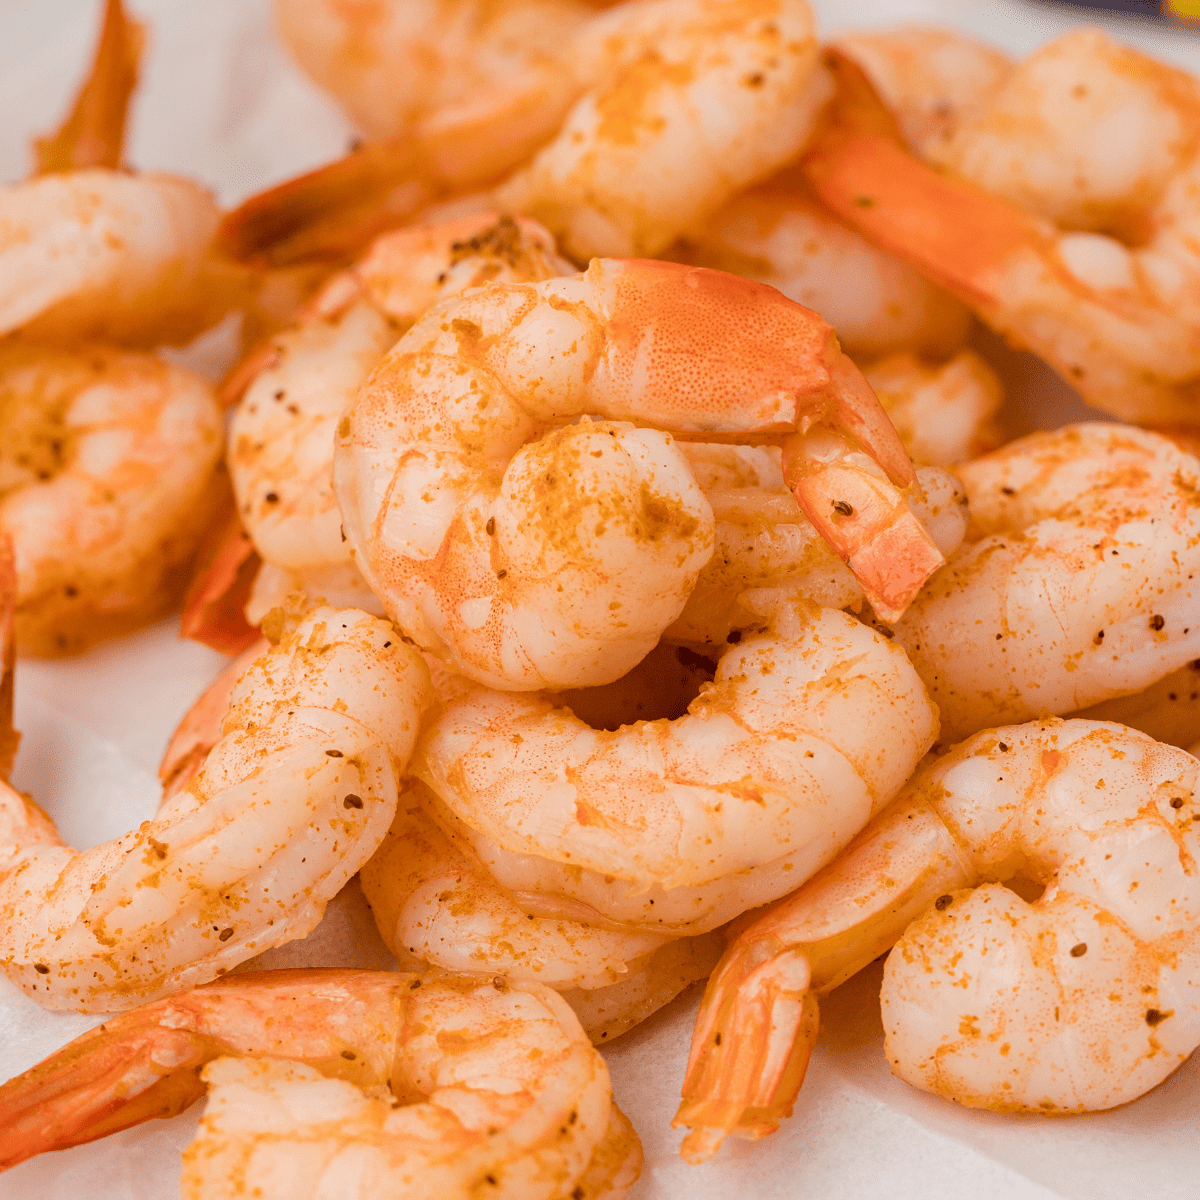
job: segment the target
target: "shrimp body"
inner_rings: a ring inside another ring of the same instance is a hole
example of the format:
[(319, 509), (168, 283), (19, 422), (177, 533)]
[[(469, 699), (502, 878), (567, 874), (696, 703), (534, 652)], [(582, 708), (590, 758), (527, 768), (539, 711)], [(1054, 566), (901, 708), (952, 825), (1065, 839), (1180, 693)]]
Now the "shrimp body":
[(1092, 423), (1030, 435), (956, 469), (969, 498), (971, 519), (967, 540), (896, 627), (897, 641), (904, 646), (940, 708), (945, 736), (953, 739), (988, 725), (1027, 718), (1038, 712), (1068, 713), (1117, 695), (1139, 691), (1200, 654), (1200, 515), (1197, 460), (1157, 434), (1126, 426)]
[(677, 720), (645, 720), (610, 731), (593, 729), (549, 698), (495, 691), (467, 683), (426, 726), (412, 768), (438, 798), (436, 819), (463, 838), (493, 877), (529, 913), (608, 923), (612, 928), (678, 935), (702, 933), (795, 886), (833, 856), (897, 790), (936, 735), (936, 715), (905, 655), (879, 635), (840, 611), (818, 608), (787, 594), (759, 593), (772, 632), (744, 638), (721, 658), (714, 680)]
[(347, 538), (372, 589), (411, 638), (480, 682), (511, 689), (584, 686), (617, 679), (646, 654), (680, 611), (713, 546), (713, 516), (671, 434), (748, 439), (791, 434), (806, 416), (817, 423), (787, 439), (783, 456), (789, 484), (809, 518), (848, 560), (883, 609), (900, 606), (942, 559), (896, 489), (913, 481), (912, 467), (878, 403), (819, 318), (770, 289), (720, 273), (656, 262), (595, 260), (584, 275), (532, 285), (495, 285), (434, 307), (396, 344), (340, 421), (333, 478)]
[(0, 1090), (0, 1165), (9, 1166), (40, 1152), (72, 1145), (156, 1116), (174, 1115), (209, 1089), (209, 1107), (185, 1156), (181, 1192), (185, 1198), (279, 1197), (474, 1196), (485, 1187), (494, 1195), (556, 1200), (590, 1174), (602, 1185), (594, 1194), (621, 1195), (641, 1167), (640, 1143), (613, 1101), (607, 1070), (563, 1000), (536, 984), (510, 985), (468, 976), (341, 970), (294, 970), (245, 974), (122, 1014), (76, 1040)]
[(220, 314), (224, 306), (215, 309), (204, 257), (217, 228), (218, 209), (209, 191), (188, 179), (160, 174), (132, 175), (114, 170), (90, 169), (43, 176), (0, 189), (0, 335), (21, 329), (30, 339), (68, 345), (90, 338), (134, 345), (187, 341)]
[(534, 281), (572, 272), (571, 265), (555, 256), (552, 238), (534, 222), (522, 218), (515, 221), (486, 212), (429, 226), (416, 226), (379, 237), (359, 263), (334, 277), (313, 300), (298, 326), (278, 334), (246, 361), (233, 385), (246, 387), (230, 426), (229, 469), (242, 522), (263, 562), (247, 610), (253, 625), (294, 591), (382, 612), (351, 559), (332, 485), (334, 431), (341, 413), (387, 351), (422, 312), (438, 300), (490, 281)]
[(210, 498), (221, 448), (220, 415), (212, 391), (202, 379), (149, 356), (98, 348), (70, 351), (10, 343), (0, 351), (0, 530), (11, 536), (16, 562), (16, 637), (24, 647), (41, 655), (80, 651), (102, 637), (126, 631), (167, 612), (176, 601), (212, 508)]
[(399, 641), (390, 625), (353, 610), (317, 609), (246, 673), (234, 689), (222, 736), (193, 780), (136, 831), (81, 853), (64, 844), (37, 805), (6, 786), (0, 791), (0, 958), (10, 979), (46, 1008), (113, 1011), (211, 979), (265, 948), (302, 936), (320, 920), (325, 904), (378, 846), (394, 814), (397, 776), (407, 763), (427, 696), (428, 672), (417, 654)]
[(569, 112), (555, 138), (494, 192), (498, 204), (545, 222), (568, 255), (581, 262), (594, 255), (655, 255), (686, 229), (703, 220), (743, 188), (772, 174), (801, 150), (831, 89), (819, 67), (811, 13), (805, 0), (650, 0), (616, 6), (581, 29), (575, 48), (579, 73), (592, 84)]
[[(1088, 721), (1046, 721), (984, 731), (925, 765), (838, 861), (743, 930), (712, 977), (697, 1023), (678, 1122), (697, 1129), (684, 1144), (685, 1157), (707, 1158), (727, 1132), (759, 1138), (790, 1113), (817, 1030), (816, 996), (830, 990), (892, 945), (882, 990), (886, 1054), (894, 1074), (926, 1090), (978, 1108), (1049, 1113), (1102, 1109), (1130, 1101), (1168, 1076), (1200, 1042), (1200, 894), (1197, 762), (1190, 754), (1119, 726)], [(1046, 891), (1031, 904), (1001, 884), (1018, 876)]]
[(1148, 423), (1195, 423), (1200, 353), (1195, 193), (1200, 183), (1200, 89), (1191, 77), (1112, 42), (1098, 30), (1079, 30), (1048, 44), (1018, 66), (982, 107), (966, 113), (935, 158), (951, 172), (941, 175), (909, 156), (881, 130), (879, 116), (860, 89), (857, 115), (834, 123), (811, 151), (805, 167), (820, 197), (855, 227), (964, 299), (984, 321), (1011, 341), (1040, 355), (1092, 404), (1123, 419)]
[(902, 259), (879, 248), (817, 200), (799, 166), (793, 163), (767, 180), (738, 194), (719, 210), (689, 229), (661, 256), (691, 264), (728, 271), (766, 283), (822, 315), (837, 331), (841, 347), (857, 362), (906, 350), (934, 358), (957, 351), (970, 332), (971, 316), (965, 306)]

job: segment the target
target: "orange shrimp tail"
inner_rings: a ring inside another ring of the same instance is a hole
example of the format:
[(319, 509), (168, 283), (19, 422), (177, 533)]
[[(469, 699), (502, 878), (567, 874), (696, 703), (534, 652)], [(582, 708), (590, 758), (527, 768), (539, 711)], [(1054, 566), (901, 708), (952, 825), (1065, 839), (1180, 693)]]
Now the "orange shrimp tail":
[(17, 588), (15, 566), (11, 539), (6, 532), (0, 538), (0, 780), (5, 781), (9, 779), (20, 737), (13, 724), (15, 642), (14, 620)]
[(259, 639), (260, 633), (245, 620), (244, 609), (261, 562), (241, 522), (227, 474), (220, 472), (217, 485), (224, 489), (218, 511), (197, 555), (193, 576), (184, 598), (181, 621), (181, 637), (199, 642), (227, 655), (238, 655)]
[(111, 1019), (78, 1038), (36, 1067), (0, 1086), (0, 1170), (4, 1170), (38, 1154), (88, 1142), (155, 1117), (169, 1117), (180, 1113), (205, 1092), (197, 1068), (220, 1053), (219, 1044), (190, 1032), (164, 1028), (146, 1020), (145, 1010), (136, 1010)]
[(893, 253), (985, 315), (997, 304), (993, 275), (1018, 253), (1035, 252), (1045, 257), (1050, 242), (1041, 225), (1017, 207), (970, 184), (938, 173), (912, 156), (901, 141), (894, 119), (858, 65), (832, 51), (838, 90), (822, 128), (803, 160), (803, 168), (816, 194), (836, 214), (878, 246)]
[(81, 88), (69, 116), (56, 132), (34, 140), (35, 176), (94, 167), (116, 169), (122, 165), (124, 140), (129, 100), (138, 82), (140, 58), (144, 47), (145, 35), (144, 27), (126, 16), (120, 0), (108, 0), (103, 27), (92, 68)]
[(714, 1155), (727, 1135), (755, 1139), (770, 1135), (792, 1111), (819, 1029), (817, 998), (809, 991), (810, 964), (798, 951), (784, 950), (763, 962), (755, 962), (754, 948), (735, 944), (722, 960), (709, 983), (694, 1029), (686, 1076), (682, 1090), (683, 1101), (672, 1124), (693, 1129), (680, 1146), (683, 1158), (696, 1165)]

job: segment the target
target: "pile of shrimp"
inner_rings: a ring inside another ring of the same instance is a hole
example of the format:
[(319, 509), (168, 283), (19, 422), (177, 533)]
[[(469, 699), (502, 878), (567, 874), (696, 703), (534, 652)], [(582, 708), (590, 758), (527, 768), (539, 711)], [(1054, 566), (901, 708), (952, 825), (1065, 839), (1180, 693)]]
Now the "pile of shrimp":
[[(182, 1195), (623, 1197), (638, 1179), (643, 1153), (597, 1051), (706, 979), (682, 1081), (683, 1158), (702, 1163), (729, 1137), (764, 1138), (790, 1115), (820, 1028), (819, 999), (887, 951), (880, 1002), (888, 1067), (909, 1084), (969, 1107), (1050, 1115), (1113, 1108), (1152, 1089), (1200, 1046), (1200, 319), (1194, 197), (1200, 161), (1200, 82), (1087, 29), (1067, 34), (1020, 61), (949, 30), (866, 31), (823, 46), (806, 0), (275, 0), (279, 37), (369, 139), (344, 158), (221, 212), (197, 182), (127, 169), (123, 134), (146, 32), (108, 0), (95, 62), (63, 126), (35, 144), (35, 176), (0, 191), (0, 969), (43, 1008), (115, 1015), (0, 1088), (0, 1169), (183, 1109), (208, 1095), (198, 1134), (183, 1155)], [(231, 657), (169, 739), (156, 816), (98, 847), (72, 849), (36, 800), (13, 787), (15, 655), (77, 654), (182, 607), (181, 632)], [(1045, 361), (1107, 418), (1017, 437), (992, 331)], [(310, 967), (304, 938), (357, 895), (396, 970)], [(233, 313), (238, 355), (216, 387), (163, 356)], [(1127, 132), (1121, 158), (1096, 129)]]

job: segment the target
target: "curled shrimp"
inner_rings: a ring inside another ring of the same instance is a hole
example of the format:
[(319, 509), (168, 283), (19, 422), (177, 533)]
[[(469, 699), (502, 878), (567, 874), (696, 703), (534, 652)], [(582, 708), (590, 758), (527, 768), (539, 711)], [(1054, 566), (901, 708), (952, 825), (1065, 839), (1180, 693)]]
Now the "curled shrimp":
[(803, 0), (651, 0), (620, 5), (590, 22), (579, 34), (575, 50), (583, 65), (578, 70), (593, 83), (567, 115), (557, 136), (493, 193), (500, 204), (546, 223), (568, 255), (582, 262), (594, 255), (654, 255), (745, 187), (773, 173), (803, 148), (831, 86), (818, 67), (811, 11)]
[(1164, 437), (1128, 426), (1092, 422), (1026, 437), (955, 469), (970, 502), (967, 540), (893, 628), (941, 711), (943, 736), (952, 741), (985, 726), (1027, 719), (1045, 710), (1062, 715), (1112, 697), (1141, 690), (1200, 654), (1200, 507), (1197, 503), (1200, 463)]
[(229, 469), (240, 516), (262, 563), (247, 605), (247, 618), (253, 625), (297, 590), (327, 601), (381, 611), (351, 559), (332, 485), (334, 431), (341, 413), (387, 351), (418, 316), (438, 300), (490, 281), (534, 281), (572, 272), (571, 266), (556, 256), (551, 237), (534, 222), (484, 212), (430, 226), (416, 226), (380, 237), (360, 262), (331, 280), (316, 297), (299, 326), (277, 335), (247, 365), (253, 374), (230, 425)]
[(340, 420), (333, 478), (346, 533), (363, 576), (410, 637), (481, 682), (516, 689), (582, 686), (617, 679), (650, 650), (681, 609), (712, 548), (713, 516), (669, 430), (689, 437), (782, 438), (787, 481), (812, 524), (849, 560), (877, 611), (896, 613), (942, 560), (898, 489), (915, 481), (910, 462), (874, 396), (820, 319), (773, 290), (721, 273), (644, 260), (595, 260), (583, 276), (522, 285), (494, 285), (434, 307), (396, 344)]
[(580, 920), (619, 930), (681, 936), (702, 933), (792, 888), (833, 856), (897, 790), (936, 736), (936, 714), (906, 656), (894, 645), (845, 613), (816, 606), (783, 589), (756, 597), (769, 631), (744, 637), (721, 658), (711, 683), (677, 720), (642, 720), (611, 731), (592, 729), (553, 697), (504, 692), (463, 681), (425, 725), (411, 768), (437, 798), (432, 815), (467, 846), (527, 914)]
[(678, 939), (667, 934), (613, 929), (583, 920), (526, 914), (515, 897), (494, 881), (463, 838), (446, 836), (429, 814), (436, 808), (422, 783), (415, 781), (401, 797), (396, 818), (382, 846), (359, 873), (363, 891), (384, 942), (402, 964), (413, 958), (449, 971), (481, 972), (495, 978), (542, 983), (565, 995), (595, 1045), (612, 1041), (711, 972), (725, 944), (720, 932)]
[(43, 1007), (111, 1012), (211, 979), (266, 948), (302, 936), (316, 925), (327, 902), (378, 846), (395, 812), (396, 780), (409, 758), (429, 684), (425, 664), (385, 623), (359, 611), (315, 610), (247, 671), (233, 691), (222, 735), (195, 777), (138, 830), (81, 853), (64, 844), (49, 818), (29, 799), (4, 784), (0, 791), (0, 962), (10, 979)]
[(572, 1195), (620, 1197), (640, 1172), (641, 1148), (635, 1132), (613, 1102), (607, 1069), (566, 1004), (552, 991), (534, 984), (505, 984), (477, 976), (419, 975), (358, 970), (292, 970), (249, 973), (134, 1009), (81, 1036), (0, 1090), (0, 1168), (161, 1116), (176, 1115), (208, 1090), (208, 1106), (195, 1139), (184, 1153), (181, 1194), (191, 1200), (251, 1195), (292, 1200), (329, 1194), (354, 1198), (412, 1194), (416, 1178), (425, 1194), (449, 1197), (491, 1195), (551, 1200)]
[(94, 347), (69, 351), (11, 343), (0, 348), (0, 530), (11, 536), (16, 560), (16, 636), (22, 647), (40, 655), (81, 651), (103, 637), (130, 630), (170, 610), (180, 595), (187, 570), (212, 510), (211, 495), (222, 444), (220, 414), (210, 387), (198, 377), (146, 355)]
[[(1043, 358), (1090, 403), (1123, 419), (1152, 423), (1196, 423), (1196, 385), (1200, 373), (1194, 192), (1200, 164), (1200, 89), (1191, 77), (1110, 41), (1101, 30), (1078, 30), (1042, 48), (1015, 69), (980, 109), (966, 113), (937, 157), (952, 173), (940, 174), (905, 152), (862, 73), (842, 58), (839, 114), (809, 152), (805, 168), (822, 200), (877, 244), (897, 254), (964, 300), (992, 328)], [(1109, 152), (1116, 142), (1130, 149), (1117, 160)]]
[[(818, 1029), (817, 999), (895, 943), (884, 973), (882, 998), (886, 1056), (894, 1074), (917, 1086), (973, 1107), (1049, 1114), (1108, 1108), (1135, 1099), (1174, 1071), (1200, 1043), (1200, 889), (1196, 868), (1200, 842), (1196, 759), (1137, 732), (1106, 723), (1050, 720), (984, 731), (928, 763), (834, 864), (740, 931), (712, 978), (698, 1017), (677, 1124), (692, 1126), (682, 1152), (692, 1162), (709, 1157), (728, 1133), (753, 1138), (768, 1135), (791, 1110)], [(1002, 884), (1019, 876), (1046, 891), (1032, 904)]]
[(1077, 717), (1094, 720), (1115, 722), (1141, 731), (1159, 741), (1185, 748), (1193, 746), (1200, 731), (1200, 657), (1166, 675), (1141, 692), (1104, 701), (1073, 714)]

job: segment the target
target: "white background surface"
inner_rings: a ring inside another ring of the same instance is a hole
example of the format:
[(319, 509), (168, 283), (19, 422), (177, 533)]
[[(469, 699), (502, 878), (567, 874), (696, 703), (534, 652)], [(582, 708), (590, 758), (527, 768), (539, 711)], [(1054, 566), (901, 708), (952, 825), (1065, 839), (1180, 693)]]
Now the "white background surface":
[[(698, 992), (687, 995), (606, 1051), (617, 1097), (642, 1136), (647, 1161), (637, 1200), (725, 1200), (729, 1198), (868, 1197), (886, 1193), (893, 1200), (957, 1200), (961, 1197), (1084, 1200), (1147, 1194), (1166, 1200), (1200, 1195), (1200, 1064), (1194, 1059), (1149, 1096), (1117, 1112), (1053, 1119), (970, 1112), (893, 1080), (883, 1059), (877, 1005), (879, 969), (874, 966), (822, 1003), (822, 1036), (793, 1118), (767, 1142), (730, 1144), (706, 1167), (688, 1168), (676, 1154), (680, 1135), (671, 1130)], [(353, 132), (333, 106), (300, 76), (271, 37), (267, 0), (132, 0), (129, 7), (152, 22), (149, 55), (134, 111), (129, 157), (136, 166), (191, 173), (213, 187), (225, 204), (343, 152)], [(122, 833), (153, 813), (157, 805), (156, 765), (172, 727), (223, 662), (217, 654), (178, 638), (171, 621), (72, 661), (19, 663), (17, 718), (24, 735), (15, 782), (48, 809), (67, 838), (81, 848)], [(0, 181), (18, 180), (29, 170), (28, 138), (58, 123), (92, 51), (100, 0), (0, 0)], [(177, 1119), (154, 1122), (86, 1147), (33, 1160), (0, 1177), (0, 1200), (175, 1200), (180, 1151), (190, 1138), (201, 1106)], [(956, 25), (1021, 55), (1091, 14), (1014, 0), (815, 0), (822, 32), (911, 21)], [(44, 1012), (0, 978), (0, 1080), (17, 1073), (101, 1018)], [(306, 943), (275, 954), (276, 963), (379, 965), (381, 950), (353, 897), (335, 907)], [(1124, 39), (1200, 73), (1200, 39), (1183, 32), (1115, 16), (1104, 22)], [(1014, 377), (1031, 426), (1070, 414), (1070, 399), (1038, 368), (1017, 362)], [(198, 358), (216, 369), (230, 339), (217, 334)]]

